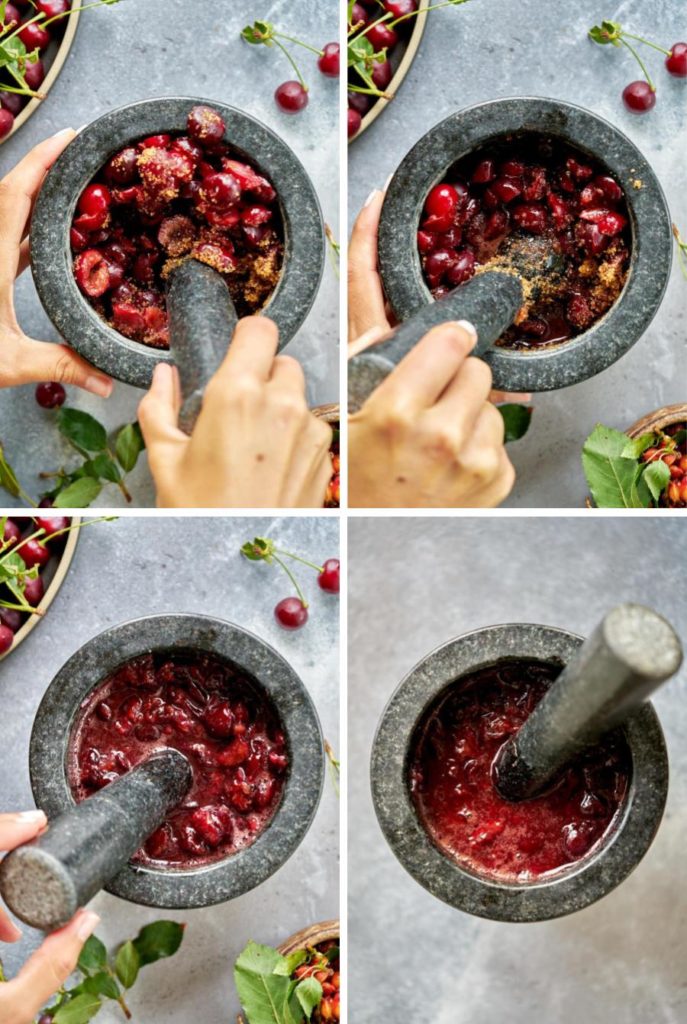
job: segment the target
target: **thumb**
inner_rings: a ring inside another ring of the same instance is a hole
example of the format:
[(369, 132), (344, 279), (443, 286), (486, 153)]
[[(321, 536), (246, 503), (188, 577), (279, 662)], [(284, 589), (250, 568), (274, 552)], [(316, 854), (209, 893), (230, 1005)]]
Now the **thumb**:
[(83, 945), (96, 928), (100, 920), (95, 913), (81, 909), (66, 926), (48, 937), (41, 946), (27, 961), (16, 978), (0, 987), (0, 1020), (13, 1024), (31, 1024), (42, 1008), (66, 981), (75, 968)]
[(154, 369), (151, 387), (139, 404), (138, 419), (148, 450), (165, 443), (188, 442), (188, 437), (178, 426), (178, 418), (180, 410), (180, 393), (177, 368), (165, 363), (158, 363)]
[(33, 382), (51, 381), (74, 385), (106, 399), (112, 392), (113, 382), (107, 375), (97, 370), (66, 345), (38, 341), (26, 338), (20, 347), (13, 384), (23, 384)]

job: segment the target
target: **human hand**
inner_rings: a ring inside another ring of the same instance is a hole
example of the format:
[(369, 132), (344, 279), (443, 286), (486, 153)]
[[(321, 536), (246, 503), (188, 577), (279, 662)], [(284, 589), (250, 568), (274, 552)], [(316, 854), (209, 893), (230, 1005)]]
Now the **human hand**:
[(332, 429), (308, 410), (303, 372), (297, 361), (289, 356), (277, 355), (278, 332), (275, 324), (265, 316), (253, 316), (240, 320), (226, 357), (206, 389), (200, 415), (190, 438), (177, 427), (181, 401), (178, 371), (165, 363), (156, 366), (152, 387), (139, 406), (139, 421), (147, 446), (150, 466), (157, 490), (157, 502), (159, 507), (272, 507), (277, 508), (322, 507), (332, 470), (329, 451)]
[[(83, 945), (99, 923), (98, 915), (81, 909), (66, 926), (50, 935), (24, 965), (15, 979), (0, 984), (0, 1020), (5, 1024), (32, 1024), (44, 1005), (53, 997), (75, 969)], [(0, 814), (0, 850), (6, 852), (33, 839), (45, 829), (48, 821), (41, 810), (22, 813)], [(0, 907), (0, 941), (15, 942), (21, 937), (21, 932)]]
[(38, 145), (0, 181), (0, 387), (9, 387), (33, 382), (54, 381), (75, 385), (102, 397), (108, 397), (112, 389), (111, 379), (95, 369), (66, 345), (39, 341), (29, 338), (22, 330), (17, 321), (14, 306), (14, 287), (16, 279), (30, 264), (28, 229), (34, 202), (47, 171), (76, 134), (72, 129), (65, 129)]
[(373, 393), (358, 412), (349, 418), (349, 500), (352, 507), (494, 507), (505, 499), (512, 487), (516, 476), (505, 450), (503, 418), (489, 399), (491, 372), (485, 361), (468, 356), (477, 341), (473, 326), (463, 323), (445, 323), (430, 330)]
[[(349, 357), (369, 346), (388, 337), (393, 325), (391, 311), (386, 303), (381, 280), (378, 270), (378, 228), (385, 191), (375, 190), (369, 196), (354, 225), (349, 245), (348, 261), (349, 317)], [(495, 404), (505, 402), (528, 402), (532, 398), (529, 394), (492, 391), (489, 400)]]

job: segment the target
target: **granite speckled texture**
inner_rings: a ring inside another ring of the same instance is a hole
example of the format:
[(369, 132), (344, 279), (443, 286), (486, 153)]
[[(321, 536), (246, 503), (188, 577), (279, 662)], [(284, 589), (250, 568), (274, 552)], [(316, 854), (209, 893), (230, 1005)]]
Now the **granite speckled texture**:
[[(224, 4), (203, 0), (192, 7), (182, 0), (131, 0), (114, 6), (84, 13), (70, 57), (44, 105), (16, 135), (0, 148), (0, 173), (4, 174), (38, 142), (67, 125), (78, 129), (112, 108), (156, 96), (197, 94), (241, 108), (275, 131), (294, 150), (314, 184), (326, 222), (339, 238), (337, 81), (323, 77), (304, 50), (302, 61), (311, 86), (309, 108), (291, 118), (278, 110), (273, 99), (274, 88), (292, 74), (287, 61), (274, 50), (248, 45), (238, 38), (241, 28), (261, 16), (288, 30), (300, 30), (313, 42), (323, 43), (337, 37), (338, 4), (332, 0), (314, 6), (306, 0), (266, 0), (259, 8), (245, 0)], [(36, 406), (32, 385), (0, 393), (0, 438), (28, 493), (37, 494), (41, 486), (37, 475), (71, 460), (70, 448), (52, 427), (52, 415)], [(287, 350), (303, 364), (310, 406), (338, 401), (338, 281), (328, 260), (322, 283), (311, 314)], [(119, 383), (107, 402), (69, 387), (69, 404), (92, 413), (113, 429), (135, 418), (141, 391)], [(38, 300), (30, 273), (23, 275), (16, 289), (17, 318), (31, 337), (56, 340), (57, 335)], [(137, 506), (154, 506), (152, 482), (145, 457), (129, 479)], [(126, 503), (116, 488), (108, 488), (98, 501), (102, 507)], [(4, 504), (14, 501), (3, 495)]]
[(431, 297), (422, 277), (416, 237), (424, 202), (431, 188), (444, 178), (448, 166), (492, 139), (519, 132), (561, 139), (594, 158), (611, 171), (625, 191), (632, 233), (631, 257), (627, 280), (620, 298), (597, 323), (570, 341), (536, 351), (495, 348), (484, 356), (492, 369), (494, 388), (513, 391), (546, 391), (572, 385), (604, 370), (635, 344), (656, 313), (669, 278), (673, 243), (670, 218), (661, 189), (648, 161), (621, 132), (589, 111), (548, 99), (516, 98), (484, 103), (456, 113), (428, 132), (405, 157), (389, 185), (381, 217), (379, 233), (379, 266), (390, 302), (400, 320), (412, 314)]
[[(194, 517), (130, 518), (86, 528), (80, 539), (70, 571), (47, 616), (16, 651), (0, 664), (0, 747), (3, 752), (3, 811), (33, 807), (29, 775), (29, 743), (34, 717), (45, 691), (57, 671), (82, 644), (110, 625), (147, 614), (189, 612), (229, 619), (267, 641), (289, 662), (313, 698), (327, 740), (338, 751), (338, 650), (339, 600), (322, 592), (308, 572), (302, 575), (311, 603), (309, 624), (301, 631), (286, 634), (273, 619), (274, 604), (292, 591), (286, 577), (266, 565), (249, 563), (237, 553), (242, 542), (256, 535), (278, 538), (283, 546), (320, 562), (338, 554), (339, 527), (335, 518), (205, 518)], [(134, 1015), (146, 1024), (187, 1024), (193, 1018), (207, 1024), (228, 1024), (239, 1008), (231, 975), (231, 964), (249, 939), (276, 945), (292, 933), (313, 922), (339, 916), (338, 851), (339, 803), (328, 778), (316, 818), (301, 846), (279, 872), (256, 889), (228, 903), (202, 910), (164, 911), (134, 905), (104, 893), (90, 903), (103, 920), (97, 932), (110, 947), (136, 933), (145, 924), (163, 917), (187, 922), (186, 941), (178, 957), (142, 973), (131, 998)], [(24, 940), (0, 953), (9, 974), (13, 976), (40, 939), (39, 934), (26, 929)], [(122, 1019), (118, 1007), (101, 1010), (102, 1024), (115, 1024)]]
[[(530, 0), (514, 5), (510, 0), (474, 0), (462, 7), (431, 12), (417, 58), (397, 96), (366, 134), (349, 146), (349, 196), (351, 221), (373, 187), (381, 188), (407, 152), (432, 126), (455, 111), (499, 97), (540, 95), (574, 103), (594, 111), (627, 134), (650, 162), (666, 194), (672, 220), (687, 231), (687, 168), (681, 157), (687, 143), (687, 94), (684, 80), (673, 79), (662, 68), (662, 55), (644, 51), (659, 84), (656, 108), (644, 118), (631, 115), (622, 105), (621, 92), (625, 85), (640, 75), (630, 55), (610, 47), (598, 47), (586, 38), (586, 31), (603, 17), (617, 19), (630, 30), (669, 44), (685, 36), (684, 9), (670, 0), (657, 0), (648, 6), (640, 0), (624, 0), (601, 10), (596, 0), (581, 0), (573, 6)], [(529, 435), (508, 450), (519, 476), (506, 507), (583, 507), (587, 490), (579, 459), (583, 442), (598, 420), (623, 430), (641, 416), (666, 404), (684, 401), (687, 384), (687, 338), (683, 327), (687, 296), (684, 279), (674, 259), (669, 286), (656, 318), (635, 347), (604, 373), (563, 391), (534, 396), (535, 411)]]
[[(158, 752), (98, 793), (76, 806), (63, 804), (55, 813), (49, 813), (51, 827), (33, 842), (17, 848), (0, 863), (0, 894), (19, 920), (45, 931), (52, 931), (65, 925), (80, 907), (84, 906), (108, 883), (173, 808), (183, 800), (192, 782), (191, 766), (184, 756), (172, 748)], [(59, 785), (60, 777), (52, 765), (42, 782), (43, 794)], [(46, 754), (55, 744), (55, 730), (44, 737)], [(48, 805), (39, 797), (37, 803), (48, 812)], [(39, 768), (48, 769), (46, 757)]]
[[(676, 519), (535, 519), (417, 517), (392, 520), (354, 518), (349, 525), (349, 858), (351, 1017), (358, 1024), (375, 1024), (384, 1018), (447, 1024), (554, 1021), (558, 1024), (658, 1021), (677, 1024), (685, 1018), (684, 950), (687, 939), (687, 900), (684, 889), (684, 838), (687, 827), (687, 667), (658, 691), (653, 701), (664, 729), (670, 761), (671, 781), (664, 819), (652, 847), (633, 874), (603, 900), (569, 917), (528, 925), (492, 922), (460, 913), (429, 896), (397, 863), (375, 820), (370, 790), (369, 759), (376, 727), (395, 685), (426, 653), (450, 637), (494, 623), (519, 621), (540, 622), (589, 636), (606, 609), (627, 600), (647, 605), (667, 617), (683, 640), (687, 637), (687, 599), (682, 558), (684, 524)], [(389, 949), (383, 986), (372, 950), (383, 936)]]
[[(273, 132), (245, 112), (208, 97), (182, 96), (144, 101), (108, 112), (84, 128), (51, 168), (41, 188), (32, 218), (31, 243), (32, 271), (40, 299), (58, 332), (87, 360), (116, 379), (145, 389), (151, 384), (153, 368), (160, 360), (169, 361), (171, 355), (133, 341), (113, 329), (97, 314), (78, 287), (71, 269), (73, 255), (68, 237), (80, 193), (115, 152), (132, 142), (160, 133), (184, 133), (189, 112), (194, 106), (210, 104), (222, 117), (227, 128), (223, 139), (269, 178), (278, 196), (284, 239), (284, 262), (279, 282), (262, 311), (273, 318), (280, 330), (280, 347), (285, 347), (303, 322), (315, 299), (324, 267), (325, 251), (324, 227), (316, 195), (304, 169), (289, 147)], [(209, 299), (206, 290), (201, 289), (185, 298), (203, 312)], [(205, 353), (218, 346), (199, 333), (197, 343), (205, 342)]]
[(627, 721), (624, 732), (632, 763), (632, 786), (621, 818), (597, 851), (550, 879), (527, 885), (504, 884), (475, 876), (445, 856), (433, 842), (415, 813), (408, 786), (407, 771), (408, 757), (417, 723), (435, 699), (459, 678), (501, 661), (526, 658), (555, 665), (568, 664), (578, 651), (581, 639), (564, 631), (527, 624), (488, 627), (454, 639), (426, 656), (403, 680), (389, 702), (376, 733), (371, 762), (372, 793), (378, 820), (393, 851), (412, 876), (435, 896), (462, 911), (499, 921), (539, 921), (574, 913), (601, 898), (623, 881), (645, 854), (660, 823), (667, 793), (668, 767), (661, 729), (652, 706), (645, 706)]
[(237, 666), (263, 690), (275, 708), (287, 739), (290, 763), (281, 801), (269, 825), (250, 846), (229, 858), (196, 870), (172, 872), (122, 863), (120, 873), (111, 872), (106, 889), (115, 895), (148, 905), (183, 908), (218, 903), (241, 895), (265, 881), (294, 853), (310, 827), (320, 799), (324, 775), (324, 755), (320, 726), (307, 691), (291, 665), (260, 637), (220, 618), (184, 614), (154, 616), (128, 621), (93, 637), (59, 669), (38, 710), (31, 739), (30, 756), (31, 781), (37, 806), (45, 810), (50, 820), (73, 806), (73, 800), (65, 769), (69, 739), (78, 710), (89, 693), (126, 661), (153, 650), (197, 650), (210, 653)]

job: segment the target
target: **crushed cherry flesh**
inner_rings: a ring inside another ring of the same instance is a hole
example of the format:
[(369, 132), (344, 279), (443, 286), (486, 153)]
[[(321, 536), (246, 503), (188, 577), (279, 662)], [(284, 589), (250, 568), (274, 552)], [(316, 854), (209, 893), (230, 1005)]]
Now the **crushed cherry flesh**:
[(340, 424), (338, 420), (331, 424), (333, 432), (332, 441), (330, 447), (330, 455), (332, 466), (332, 476), (328, 485), (325, 498), (324, 507), (329, 508), (340, 508)]
[(94, 794), (160, 749), (172, 747), (186, 755), (193, 770), (193, 786), (181, 805), (173, 810), (132, 859), (134, 863), (162, 867), (198, 866), (223, 859), (252, 844), (271, 821), (280, 803), (289, 762), (286, 743), (277, 713), (266, 695), (247, 676), (224, 661), (202, 651), (154, 652), (128, 661), (97, 686), (83, 702), (69, 742), (68, 773), (73, 795), (78, 802)]
[(409, 765), (410, 793), (421, 822), (440, 851), (473, 873), (522, 884), (559, 870), (584, 858), (612, 830), (624, 804), (631, 774), (631, 756), (622, 732), (614, 732), (576, 759), (546, 793), (530, 800), (511, 803), (501, 796), (493, 781), (493, 763), (502, 745), (519, 730), (561, 670), (557, 667), (534, 661), (508, 661), (476, 672), (451, 686), (425, 714), (414, 735)]
[(183, 259), (194, 258), (223, 274), (240, 317), (262, 309), (278, 282), (283, 262), (283, 229), (277, 195), (270, 181), (224, 140), (226, 127), (220, 115), (210, 107), (197, 106), (189, 112), (186, 135), (159, 134), (132, 143), (115, 153), (80, 195), (70, 231), (74, 273), (78, 287), (99, 315), (125, 337), (159, 349), (170, 347), (165, 287), (169, 274)]
[(441, 183), (432, 189), (426, 199), (417, 240), (425, 280), (435, 299), (440, 299), (484, 269), (504, 270), (521, 278), (526, 299), (513, 325), (502, 334), (496, 345), (513, 349), (532, 349), (562, 343), (586, 331), (612, 307), (624, 288), (630, 260), (631, 238), (630, 220), (623, 188), (601, 163), (561, 142), (545, 136), (528, 133), (496, 139), (456, 162)]

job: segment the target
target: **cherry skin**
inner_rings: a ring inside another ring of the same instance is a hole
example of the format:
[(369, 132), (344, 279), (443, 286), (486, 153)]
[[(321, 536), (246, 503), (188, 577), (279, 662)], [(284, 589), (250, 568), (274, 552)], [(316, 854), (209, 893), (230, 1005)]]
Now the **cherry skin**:
[(19, 33), (19, 38), (26, 47), (27, 51), (31, 52), (36, 49), (43, 50), (49, 45), (51, 37), (49, 31), (38, 24), (34, 22), (26, 25)]
[(4, 543), (8, 546), (17, 542), (21, 537), (21, 530), (17, 523), (10, 519), (7, 519), (4, 530), (3, 539)]
[(393, 18), (398, 18), (413, 13), (417, 8), (417, 4), (416, 0), (385, 0), (384, 6), (387, 11), (393, 15)]
[(308, 611), (299, 597), (288, 597), (279, 602), (276, 606), (274, 610), (275, 617), (279, 625), (288, 630), (296, 630), (302, 628), (306, 623), (308, 619)]
[(283, 112), (292, 115), (296, 114), (305, 108), (308, 104), (309, 99), (307, 90), (297, 81), (291, 80), (281, 84), (276, 90), (274, 95), (276, 103)]
[(51, 18), (56, 16), (65, 14), (70, 7), (69, 0), (37, 0), (37, 6), (38, 10), (45, 14), (46, 18)]
[(51, 555), (49, 549), (37, 538), (26, 541), (17, 548), (17, 552), (26, 564), (27, 568), (31, 568), (35, 566), (44, 567), (50, 559)]
[(340, 48), (339, 43), (334, 42), (326, 44), (323, 48), (323, 52), (317, 61), (319, 70), (327, 77), (338, 78), (340, 74)]
[[(44, 529), (46, 537), (69, 527), (69, 520), (67, 516), (38, 516), (34, 517), (37, 529)], [(54, 541), (60, 541), (64, 538), (60, 537)], [(46, 543), (45, 536), (41, 542)]]
[(40, 87), (45, 77), (45, 67), (43, 62), (40, 58), (36, 63), (27, 63), (24, 72), (24, 79), (29, 88), (35, 91)]
[(638, 80), (629, 84), (622, 93), (623, 100), (627, 109), (636, 114), (646, 113), (654, 107), (656, 103), (656, 95), (646, 81), (642, 80)]
[(21, 626), (22, 622), (22, 614), (15, 609), (0, 608), (0, 622), (14, 633), (16, 633)]
[(187, 130), (192, 139), (202, 145), (206, 145), (220, 142), (224, 135), (226, 126), (220, 115), (210, 107), (199, 105), (192, 108), (187, 118)]
[(35, 393), (36, 400), (39, 406), (46, 409), (51, 409), (59, 407), (63, 405), (66, 399), (66, 391), (62, 384), (55, 382), (45, 382), (37, 385)]
[(358, 132), (360, 128), (362, 119), (361, 114), (356, 110), (349, 108), (347, 114), (347, 130), (348, 138), (354, 137)]
[(34, 579), (27, 579), (25, 584), (24, 595), (28, 603), (33, 607), (37, 607), (44, 596), (45, 588), (42, 576), (38, 576)]
[(0, 138), (3, 138), (10, 133), (14, 125), (15, 116), (10, 111), (3, 106), (0, 110)]
[(665, 65), (670, 74), (679, 77), (687, 77), (687, 43), (683, 42), (678, 42), (672, 46), (670, 55), (666, 58)]
[(14, 632), (7, 626), (3, 624), (0, 627), (0, 655), (5, 654), (12, 646), (14, 639)]
[(321, 589), (329, 593), (338, 594), (340, 590), (340, 563), (339, 559), (332, 558), (324, 562), (322, 571), (318, 576), (318, 583)]

